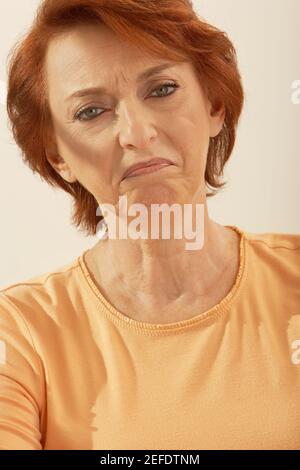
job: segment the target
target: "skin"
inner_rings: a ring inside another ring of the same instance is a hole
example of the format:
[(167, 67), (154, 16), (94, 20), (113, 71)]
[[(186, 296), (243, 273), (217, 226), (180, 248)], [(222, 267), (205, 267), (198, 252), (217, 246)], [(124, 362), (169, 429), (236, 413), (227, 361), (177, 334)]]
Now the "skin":
[[(120, 196), (126, 195), (128, 207), (137, 202), (149, 206), (153, 203), (186, 204), (205, 204), (205, 242), (202, 250), (190, 251), (185, 249), (186, 239), (156, 240), (99, 240), (86, 256), (86, 263), (101, 291), (114, 307), (131, 318), (150, 323), (169, 323), (190, 318), (213, 307), (225, 297), (235, 282), (239, 261), (239, 236), (232, 230), (213, 221), (208, 215), (204, 178), (209, 140), (221, 131), (225, 116), (223, 107), (215, 111), (205, 95), (192, 65), (189, 61), (178, 63), (150, 78), (137, 83), (138, 75), (151, 67), (171, 61), (138, 50), (125, 42), (104, 26), (84, 25), (63, 34), (51, 41), (46, 56), (46, 71), (48, 95), (53, 124), (53, 131), (46, 150), (48, 160), (58, 173), (69, 182), (78, 181), (93, 194), (99, 204), (108, 203), (117, 207)], [(154, 156), (172, 159), (174, 165), (152, 174), (122, 180), (123, 172), (134, 163), (149, 159)], [(110, 94), (89, 96), (68, 100), (73, 92), (92, 86), (106, 86)], [(89, 106), (94, 107), (84, 114), (85, 121), (73, 120), (76, 111)], [(158, 88), (164, 83), (176, 82), (180, 88)], [(159, 92), (170, 96), (163, 98), (157, 97)]]

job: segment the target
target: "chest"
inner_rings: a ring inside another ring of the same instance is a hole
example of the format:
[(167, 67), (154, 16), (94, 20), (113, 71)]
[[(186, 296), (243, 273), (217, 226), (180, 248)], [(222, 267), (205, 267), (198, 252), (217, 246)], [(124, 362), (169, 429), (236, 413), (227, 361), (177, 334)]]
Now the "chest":
[(283, 338), (278, 342), (262, 333), (240, 330), (240, 336), (236, 335), (234, 322), (226, 327), (226, 323), (211, 328), (206, 334), (187, 338), (183, 335), (175, 335), (167, 341), (162, 337), (138, 337), (131, 343), (114, 331), (101, 338), (102, 348), (89, 349), (90, 345), (85, 347), (86, 359), (82, 354), (81, 363), (74, 364), (74, 357), (63, 357), (60, 369), (61, 376), (51, 375), (48, 386), (48, 415), (46, 449), (57, 448), (57, 441), (62, 449), (279, 449), (300, 449), (300, 443), (300, 366), (292, 363), (289, 349)]

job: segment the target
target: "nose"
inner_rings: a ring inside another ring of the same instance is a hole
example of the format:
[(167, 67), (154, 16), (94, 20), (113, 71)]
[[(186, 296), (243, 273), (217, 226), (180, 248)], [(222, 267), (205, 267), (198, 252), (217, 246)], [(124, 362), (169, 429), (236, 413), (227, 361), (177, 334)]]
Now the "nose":
[(149, 109), (145, 109), (145, 105), (138, 103), (136, 100), (132, 99), (128, 101), (123, 102), (119, 105), (118, 116), (119, 116), (118, 125), (118, 132), (120, 145), (124, 148), (147, 148), (150, 142), (156, 138), (157, 134), (153, 121), (153, 115)]

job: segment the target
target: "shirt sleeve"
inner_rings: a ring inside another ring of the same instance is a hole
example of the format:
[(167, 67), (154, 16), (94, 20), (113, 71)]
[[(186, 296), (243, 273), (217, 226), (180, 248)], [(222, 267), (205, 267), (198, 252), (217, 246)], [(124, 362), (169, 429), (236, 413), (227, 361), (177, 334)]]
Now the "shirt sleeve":
[(44, 376), (40, 358), (36, 351), (29, 328), (22, 314), (10, 297), (1, 292), (0, 297), (0, 450), (42, 450), (41, 414), (42, 414), (44, 390)]

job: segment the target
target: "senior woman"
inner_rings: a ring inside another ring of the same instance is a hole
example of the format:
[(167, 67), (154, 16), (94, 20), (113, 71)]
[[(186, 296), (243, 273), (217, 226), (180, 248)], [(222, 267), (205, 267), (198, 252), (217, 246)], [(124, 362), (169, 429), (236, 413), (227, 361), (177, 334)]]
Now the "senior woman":
[(203, 244), (200, 250), (186, 250), (187, 237), (129, 238), (106, 236), (68, 265), (0, 290), (0, 336), (2, 351), (0, 370), (0, 449), (291, 449), (300, 448), (300, 293), (299, 284), (300, 236), (275, 233), (253, 234), (232, 226), (222, 226), (209, 218), (206, 201), (224, 184), (219, 180), (234, 145), (236, 129), (243, 104), (243, 91), (234, 48), (227, 35), (197, 17), (188, 0), (44, 0), (31, 29), (12, 53), (9, 72), (8, 111), (15, 139), (22, 150), (24, 161), (47, 182), (68, 192), (74, 199), (73, 222), (88, 234), (97, 234), (98, 223), (109, 222), (96, 209), (105, 203), (115, 208), (120, 220), (119, 197), (126, 197), (128, 206), (138, 203), (150, 208), (153, 204), (190, 204), (194, 216), (198, 205), (203, 206)]

